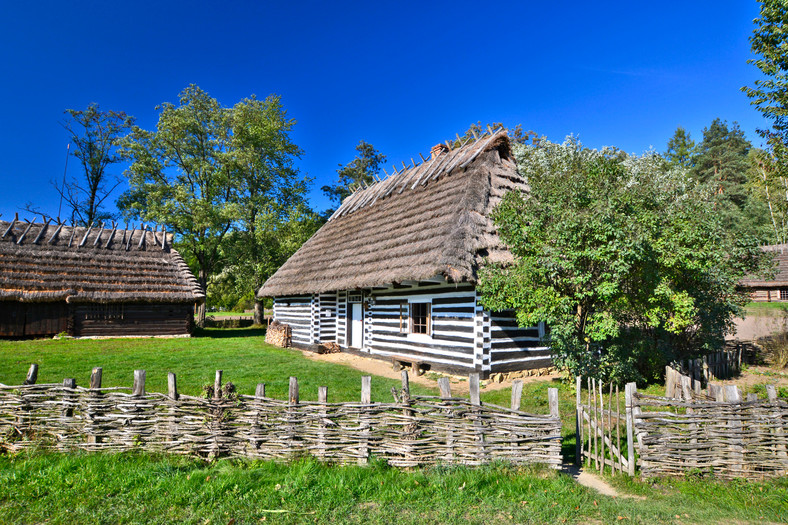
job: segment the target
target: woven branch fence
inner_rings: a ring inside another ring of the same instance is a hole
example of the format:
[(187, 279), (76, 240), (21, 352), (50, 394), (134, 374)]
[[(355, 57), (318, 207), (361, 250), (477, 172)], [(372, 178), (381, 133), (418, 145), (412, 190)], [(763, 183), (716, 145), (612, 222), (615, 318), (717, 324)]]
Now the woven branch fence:
[(470, 377), (471, 399), (452, 397), (447, 377), (438, 381), (442, 396), (410, 396), (407, 371), (404, 371), (401, 390), (392, 389), (392, 403), (371, 402), (371, 377), (363, 376), (360, 402), (327, 403), (327, 387), (319, 387), (317, 402), (300, 402), (296, 377), (290, 377), (289, 400), (278, 400), (265, 396), (265, 384), (259, 384), (254, 395), (236, 395), (229, 383), (221, 385), (221, 371), (217, 371), (211, 399), (178, 395), (175, 375), (170, 373), (168, 394), (144, 392), (145, 371), (135, 371), (133, 388), (101, 388), (101, 368), (93, 369), (90, 388), (77, 387), (72, 378), (61, 384), (35, 384), (36, 370), (32, 367), (24, 386), (0, 386), (0, 446), (16, 451), (28, 448), (105, 451), (141, 450), (192, 455), (209, 458), (222, 456), (255, 458), (284, 461), (308, 455), (332, 463), (366, 463), (373, 456), (396, 466), (447, 464), (479, 465), (495, 461), (518, 463), (544, 463), (559, 469), (561, 462), (561, 426), (556, 388), (549, 391), (550, 415), (532, 415), (520, 411), (520, 393), (512, 396), (513, 409), (480, 403), (477, 374)]

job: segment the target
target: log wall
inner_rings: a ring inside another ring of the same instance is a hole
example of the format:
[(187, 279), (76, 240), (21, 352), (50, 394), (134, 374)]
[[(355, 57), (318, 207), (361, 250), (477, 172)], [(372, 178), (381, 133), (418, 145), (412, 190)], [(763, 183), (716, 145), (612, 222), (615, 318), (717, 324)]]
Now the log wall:
[(311, 317), (312, 317), (312, 296), (308, 295), (302, 296), (292, 296), (275, 298), (273, 304), (273, 319), (290, 326), (292, 330), (292, 342), (295, 344), (308, 345), (313, 344), (313, 337)]
[(0, 301), (0, 337), (52, 336), (59, 333), (68, 331), (70, 314), (69, 306), (64, 302), (47, 302), (25, 303), (14, 301)]
[(93, 303), (73, 305), (73, 335), (78, 337), (101, 336), (138, 336), (181, 335), (191, 333), (193, 326), (193, 305), (189, 304), (127, 303)]

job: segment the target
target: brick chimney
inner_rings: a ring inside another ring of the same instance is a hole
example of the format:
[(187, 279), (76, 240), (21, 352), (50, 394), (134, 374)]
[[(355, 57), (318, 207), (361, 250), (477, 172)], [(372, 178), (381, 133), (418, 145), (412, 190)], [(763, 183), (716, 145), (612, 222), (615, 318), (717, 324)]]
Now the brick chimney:
[(439, 156), (448, 152), (449, 150), (448, 146), (442, 143), (436, 145), (431, 148), (431, 160)]

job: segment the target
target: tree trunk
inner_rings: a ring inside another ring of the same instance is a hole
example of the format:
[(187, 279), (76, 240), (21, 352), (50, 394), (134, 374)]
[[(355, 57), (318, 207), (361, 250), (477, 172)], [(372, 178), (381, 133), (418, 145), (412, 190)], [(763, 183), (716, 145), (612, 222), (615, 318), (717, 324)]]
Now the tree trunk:
[(254, 325), (264, 325), (264, 307), (263, 302), (255, 298), (254, 307)]
[(197, 325), (201, 328), (205, 327), (206, 308), (207, 294), (207, 279), (206, 275), (205, 270), (201, 267), (199, 271), (199, 282), (203, 292), (206, 296), (206, 300), (203, 301), (198, 307)]

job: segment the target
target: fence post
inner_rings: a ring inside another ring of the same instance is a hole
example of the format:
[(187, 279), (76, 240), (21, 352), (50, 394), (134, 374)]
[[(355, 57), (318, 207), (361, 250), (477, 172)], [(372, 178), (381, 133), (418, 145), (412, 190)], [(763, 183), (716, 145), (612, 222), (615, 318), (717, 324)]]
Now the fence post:
[(548, 388), (548, 401), (550, 412), (551, 417), (560, 419), (558, 392), (558, 388)]
[(734, 385), (729, 385), (725, 387), (725, 400), (731, 403), (732, 416), (729, 423), (729, 427), (731, 431), (733, 443), (730, 448), (732, 456), (732, 467), (739, 475), (743, 470), (743, 450), (742, 427), (742, 419), (741, 405), (737, 404), (742, 402), (741, 396), (738, 388)]
[(146, 370), (134, 370), (134, 377), (132, 391), (132, 396), (144, 396), (145, 394)]
[(774, 448), (777, 456), (781, 461), (783, 467), (782, 474), (788, 473), (788, 454), (786, 451), (786, 443), (782, 412), (778, 403), (777, 392), (774, 385), (767, 385), (766, 388), (768, 400), (774, 410), (772, 416), (776, 421), (777, 424), (774, 426), (774, 430), (776, 445)]
[(102, 373), (103, 369), (99, 367), (92, 368), (89, 385), (91, 392), (89, 392), (89, 400), (86, 407), (85, 413), (85, 417), (88, 424), (87, 444), (95, 444), (101, 442), (101, 438), (96, 431), (94, 422), (98, 415), (98, 402), (101, 397), (100, 389), (102, 382)]
[(30, 365), (30, 366), (25, 380), (23, 384), (26, 385), (32, 385), (36, 383), (38, 373), (39, 365), (34, 363)]
[(369, 457), (369, 445), (370, 425), (367, 415), (371, 401), (371, 376), (362, 376), (361, 381), (361, 406), (359, 412), (359, 427), (361, 431), (361, 441), (359, 449), (359, 464), (364, 464), (368, 463)]
[[(401, 370), (401, 401), (403, 405), (403, 416), (411, 421), (411, 422), (403, 426), (403, 437), (408, 441), (418, 435), (418, 429), (415, 417), (413, 411), (408, 408), (410, 404), (409, 378), (407, 370)], [(413, 455), (411, 446), (407, 444), (403, 446), (403, 462), (405, 466), (415, 466), (417, 462)]]
[[(448, 454), (447, 454), (449, 463), (454, 463), (455, 459), (455, 443), (454, 432), (453, 411), (451, 407), (448, 407), (443, 411), (448, 419), (446, 427), (446, 446), (448, 450)], [(438, 379), (438, 384), (440, 392), (440, 397), (445, 400), (451, 398), (451, 390), (449, 378), (443, 377)], [(514, 439), (510, 443), (513, 455), (515, 443)], [(515, 385), (513, 383), (512, 390), (512, 395), (514, 396)], [(511, 436), (514, 438), (514, 434)]]
[(635, 464), (634, 441), (634, 410), (633, 412), (634, 395), (636, 391), (636, 383), (627, 383), (625, 386), (625, 395), (626, 427), (628, 446), (628, 473), (631, 477), (635, 475)]
[(487, 458), (484, 434), (483, 424), (481, 419), (480, 410), (481, 403), (480, 398), (480, 379), (478, 373), (471, 373), (469, 376), (469, 393), (470, 401), (473, 406), (471, 408), (471, 416), (476, 433), (476, 440), (479, 445), (479, 449), (478, 459), (480, 463), (486, 463)]
[[(440, 377), (437, 382), (440, 392), (440, 397), (444, 399), (451, 397), (451, 390), (449, 378), (445, 377)], [(514, 391), (514, 384), (513, 389)]]
[(256, 384), (255, 397), (261, 398), (265, 397), (266, 388), (266, 384), (264, 383), (260, 383)]
[(326, 423), (325, 423), (327, 415), (327, 386), (320, 386), (318, 389), (318, 401), (321, 405), (319, 409), (318, 438), (318, 458), (325, 460), (326, 456)]
[(575, 465), (582, 465), (582, 454), (583, 432), (583, 424), (582, 420), (583, 416), (582, 411), (581, 388), (582, 384), (582, 380), (581, 376), (576, 376), (576, 436), (575, 459)]
[(297, 378), (293, 376), (289, 377), (288, 407), (286, 411), (286, 439), (289, 454), (296, 455), (296, 446), (297, 426), (298, 418), (297, 413), (299, 401), (299, 387)]
[(213, 400), (217, 400), (222, 398), (222, 380), (223, 370), (215, 370), (215, 379), (214, 383)]

